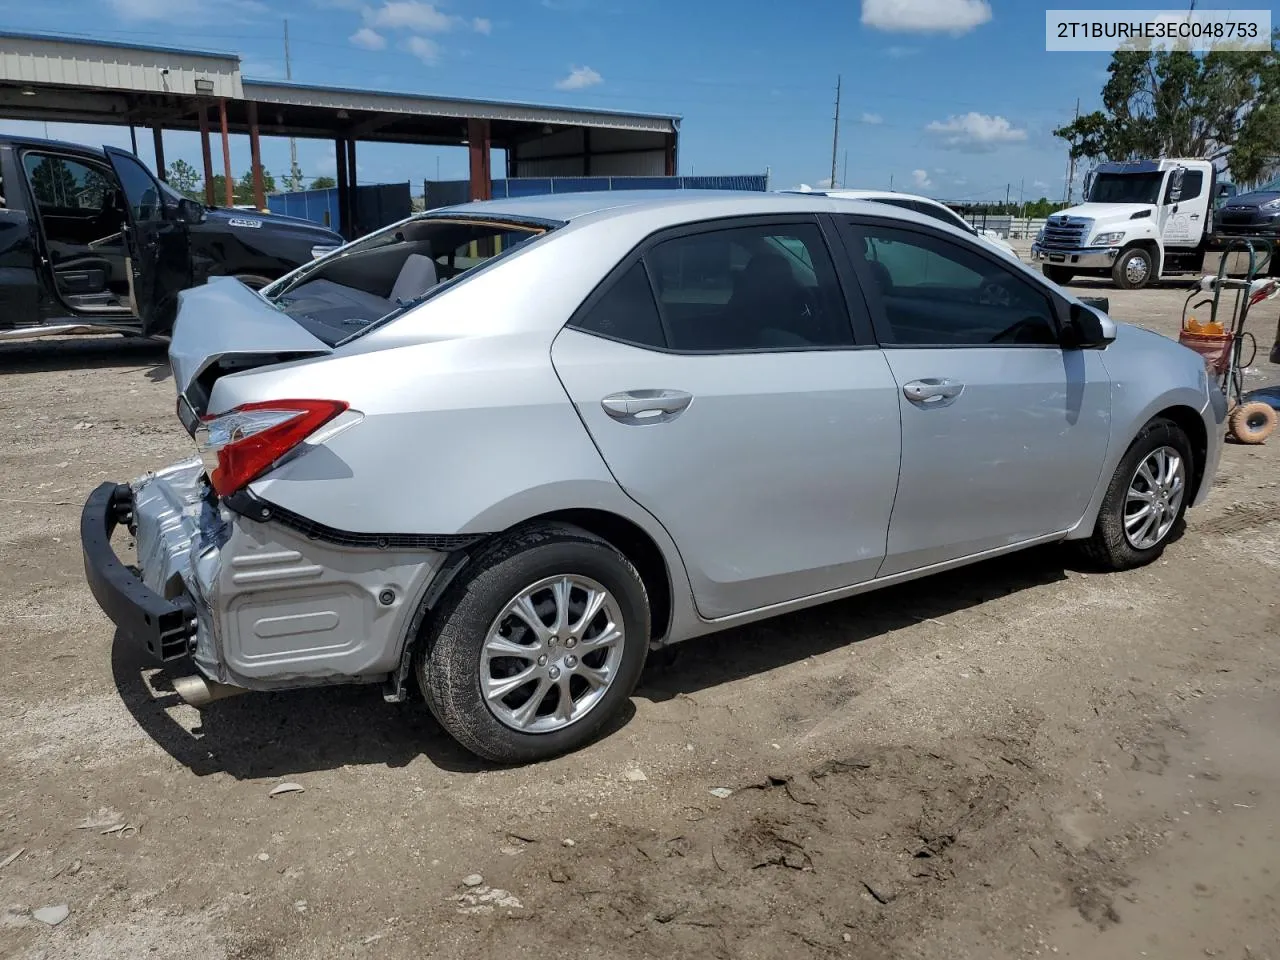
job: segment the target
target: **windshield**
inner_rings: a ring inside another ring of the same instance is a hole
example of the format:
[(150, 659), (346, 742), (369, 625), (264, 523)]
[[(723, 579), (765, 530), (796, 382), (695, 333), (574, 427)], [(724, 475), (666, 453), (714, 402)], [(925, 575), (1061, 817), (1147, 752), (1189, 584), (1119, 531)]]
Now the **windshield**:
[(306, 265), (293, 274), (261, 291), (267, 300), (329, 346), (354, 339), (446, 289), (460, 277), (517, 249), (520, 245), (547, 232), (558, 224), (461, 216), (419, 217), (387, 228), (341, 248), (339, 252)]
[(1165, 175), (1161, 171), (1150, 173), (1100, 173), (1096, 175), (1088, 197), (1088, 202), (1105, 203), (1157, 203), (1161, 184)]
[(1256, 188), (1255, 192), (1280, 192), (1280, 177), (1276, 177), (1270, 181)]

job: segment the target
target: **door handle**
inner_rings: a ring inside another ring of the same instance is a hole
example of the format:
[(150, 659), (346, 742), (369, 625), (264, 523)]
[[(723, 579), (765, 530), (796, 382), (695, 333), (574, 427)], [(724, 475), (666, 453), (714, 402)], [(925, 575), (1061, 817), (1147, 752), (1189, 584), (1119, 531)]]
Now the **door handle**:
[(922, 405), (943, 405), (960, 396), (964, 388), (964, 384), (947, 378), (926, 378), (905, 383), (902, 391), (909, 400)]
[(614, 419), (627, 424), (643, 424), (668, 422), (683, 412), (691, 404), (693, 397), (688, 392), (666, 389), (638, 389), (609, 395), (602, 399), (601, 404), (606, 413)]

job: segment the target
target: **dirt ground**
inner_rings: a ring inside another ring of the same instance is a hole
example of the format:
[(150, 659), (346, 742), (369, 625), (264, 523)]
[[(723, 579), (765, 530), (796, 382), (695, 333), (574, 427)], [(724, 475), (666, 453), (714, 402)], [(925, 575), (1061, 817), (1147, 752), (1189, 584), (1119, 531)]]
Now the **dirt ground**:
[[(495, 769), (476, 762), (442, 735), (420, 704), (386, 705), (374, 687), (244, 696), (197, 711), (178, 704), (166, 674), (145, 667), (95, 606), (83, 582), (77, 523), (84, 496), (103, 479), (126, 479), (192, 452), (176, 418), (164, 348), (142, 342), (95, 338), (0, 345), (0, 957), (30, 960), (125, 958), (761, 958), (1205, 958), (1280, 960), (1280, 439), (1258, 449), (1229, 444), (1211, 499), (1155, 566), (1119, 575), (1091, 575), (1058, 548), (1036, 551), (687, 644), (647, 670), (630, 712), (605, 739), (572, 756), (525, 769)], [(1127, 294), (1104, 288), (1116, 317), (1174, 333), (1183, 293), (1173, 288)], [(1280, 380), (1263, 350), (1249, 379), (1255, 386)], [(1256, 327), (1269, 345), (1278, 307), (1270, 303)], [(62, 904), (70, 915), (52, 927), (32, 912)], [(285, 780), (306, 788), (271, 798)]]

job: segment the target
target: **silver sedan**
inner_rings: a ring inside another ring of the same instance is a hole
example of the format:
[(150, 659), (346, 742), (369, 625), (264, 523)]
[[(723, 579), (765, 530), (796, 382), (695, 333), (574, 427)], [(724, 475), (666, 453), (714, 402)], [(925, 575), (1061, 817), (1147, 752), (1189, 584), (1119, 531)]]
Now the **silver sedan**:
[[(631, 696), (649, 649), (1051, 541), (1073, 541), (1104, 569), (1151, 563), (1178, 530), (1184, 510), (1206, 498), (1219, 459), (1226, 405), (1197, 355), (1158, 335), (1123, 325), (966, 233), (906, 209), (819, 196), (637, 191), (477, 203), (415, 216), (306, 265), (258, 293), (230, 278), (184, 292), (170, 352), (180, 415), (200, 455), (126, 483), (103, 483), (84, 506), (82, 536), (88, 584), (123, 636), (190, 670), (174, 686), (197, 706), (232, 693), (338, 683), (374, 683), (398, 701), (416, 684), (440, 724), (476, 754), (501, 762), (531, 762), (584, 745)], [(110, 536), (121, 523), (136, 534), (137, 566), (118, 560)]]

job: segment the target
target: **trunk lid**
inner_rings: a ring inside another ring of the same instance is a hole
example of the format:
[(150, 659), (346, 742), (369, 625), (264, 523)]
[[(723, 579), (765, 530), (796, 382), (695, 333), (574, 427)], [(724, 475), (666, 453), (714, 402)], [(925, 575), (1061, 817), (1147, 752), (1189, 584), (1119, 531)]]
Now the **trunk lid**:
[(302, 325), (235, 278), (215, 276), (205, 285), (181, 291), (169, 353), (170, 363), (178, 392), (196, 416), (206, 414), (213, 383), (222, 375), (273, 364), (331, 353), (332, 349)]

